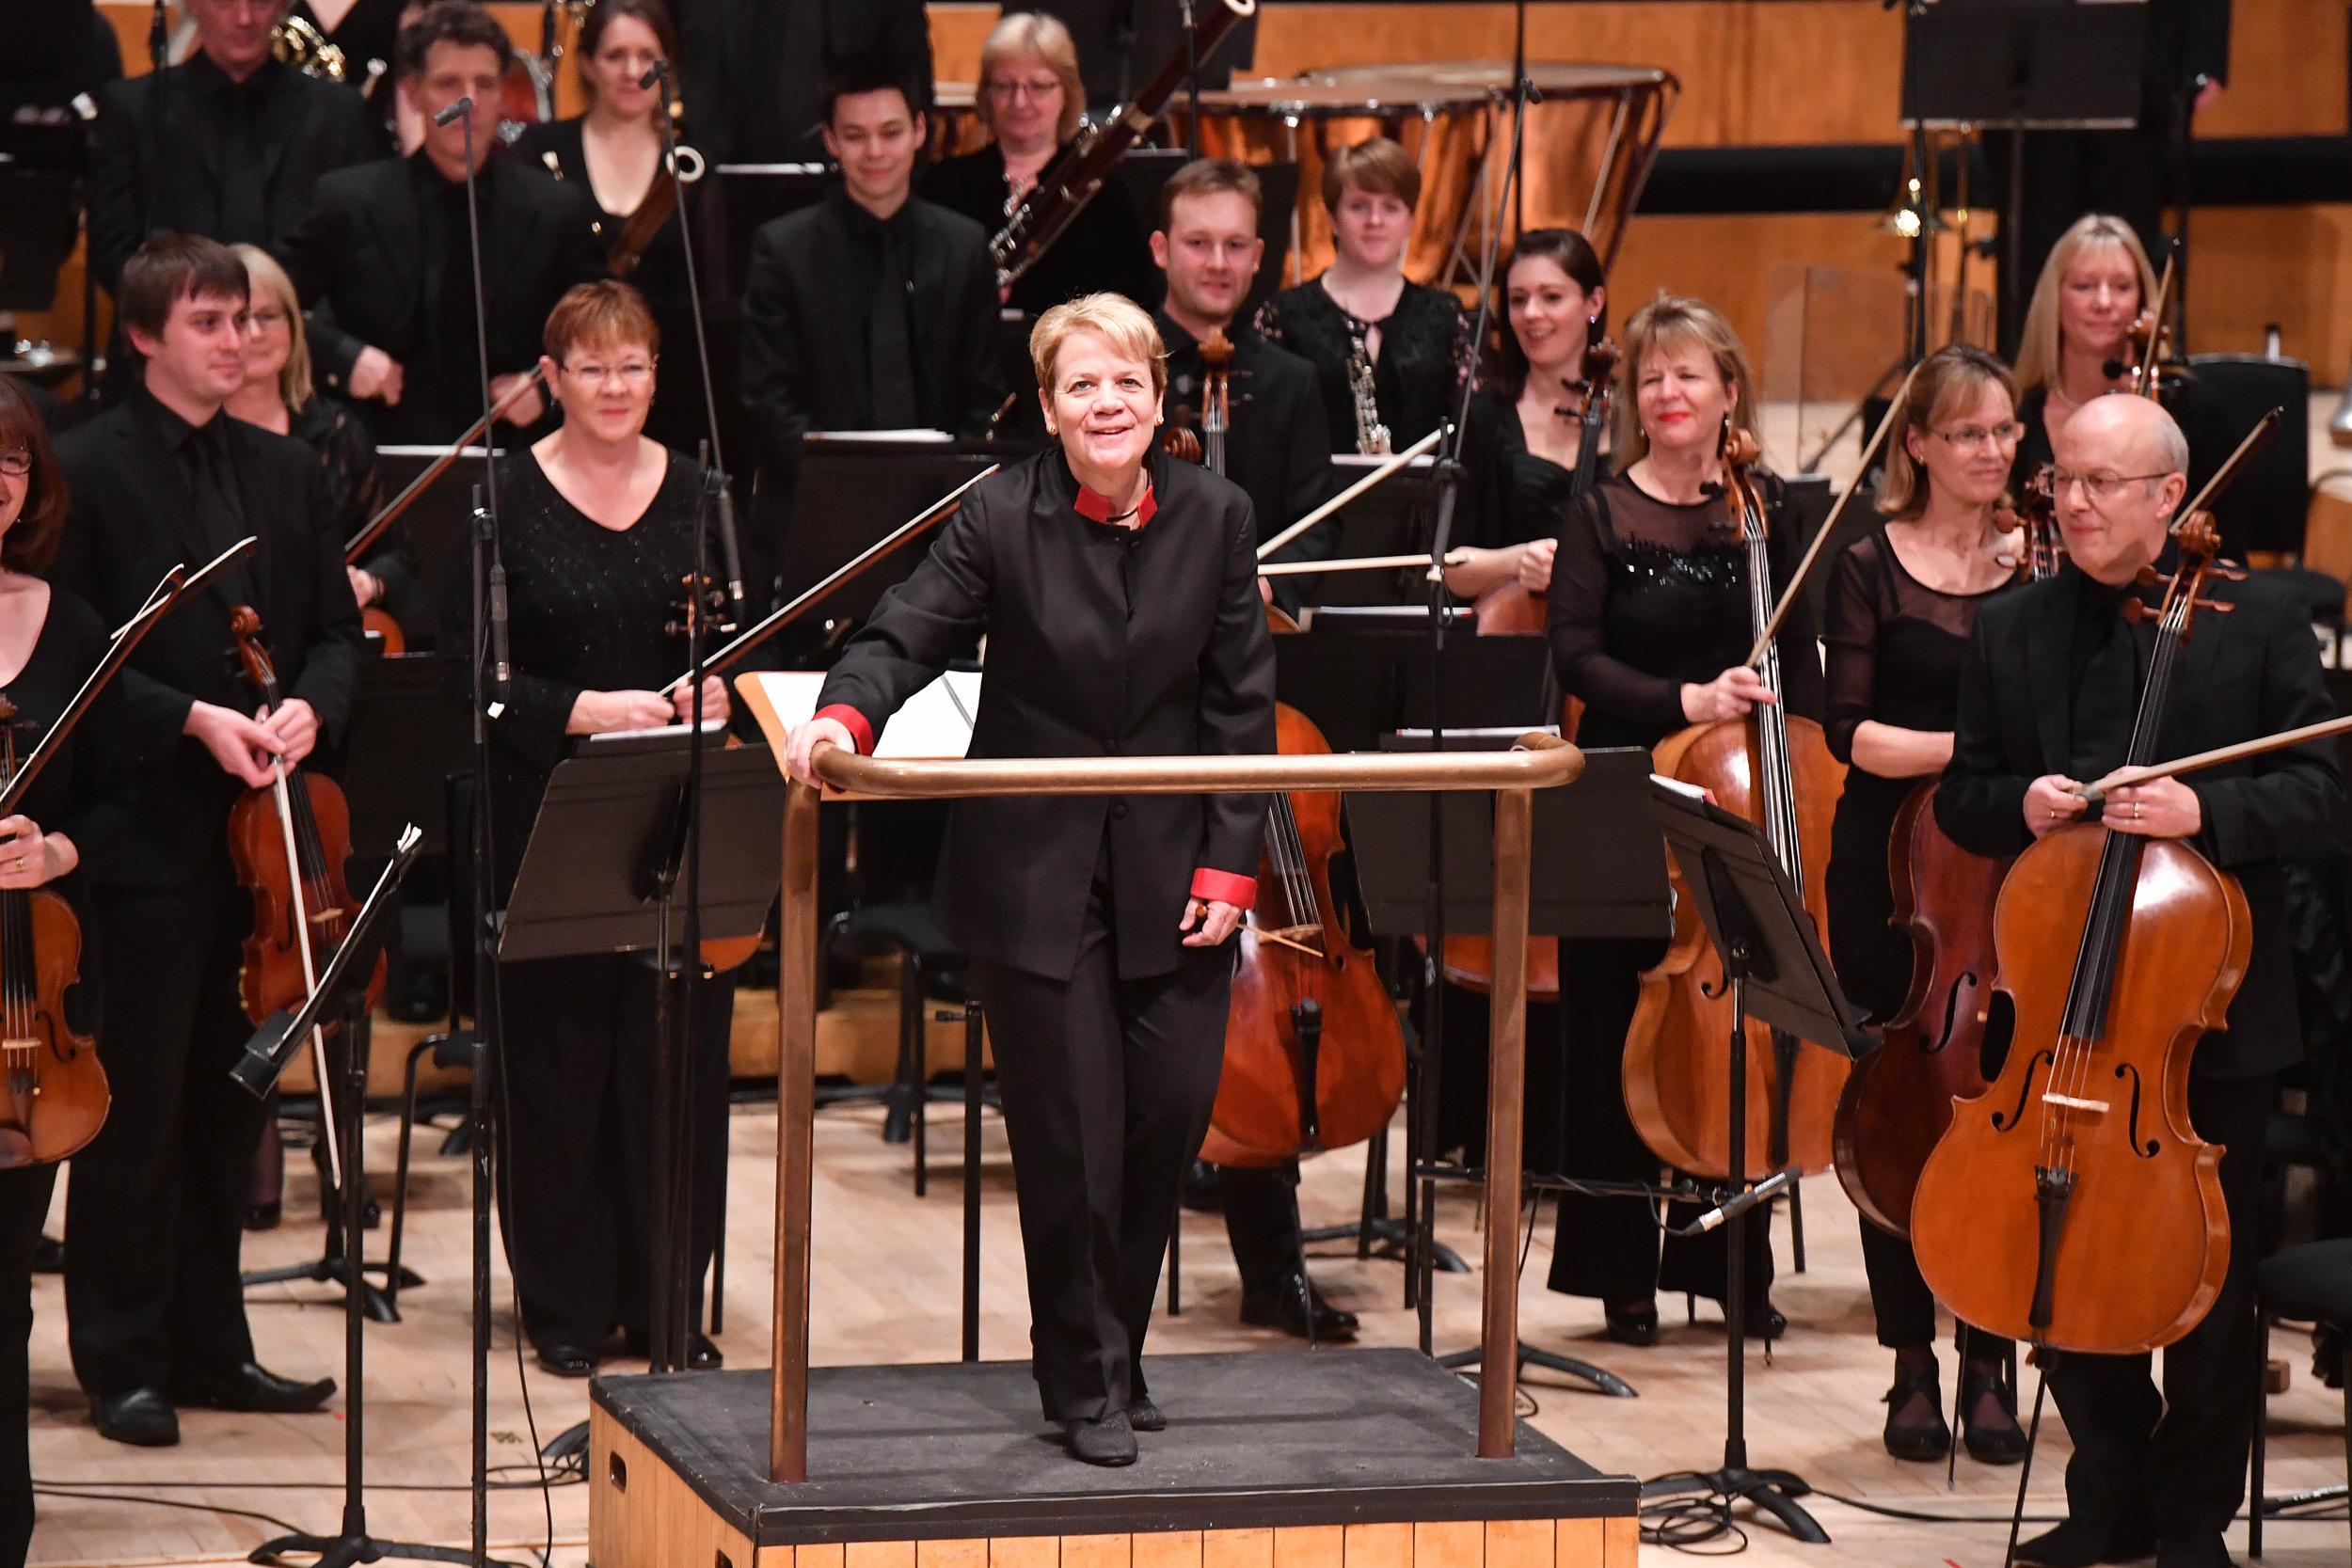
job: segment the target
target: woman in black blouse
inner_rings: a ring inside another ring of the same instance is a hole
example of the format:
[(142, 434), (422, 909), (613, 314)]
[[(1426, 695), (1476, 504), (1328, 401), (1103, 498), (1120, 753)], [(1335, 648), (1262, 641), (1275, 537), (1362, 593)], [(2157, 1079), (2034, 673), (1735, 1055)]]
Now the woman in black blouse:
[[(1400, 145), (1384, 136), (1334, 151), (1324, 168), (1321, 194), (1334, 231), (1335, 260), (1321, 277), (1274, 295), (1262, 307), (1256, 325), (1263, 336), (1314, 364), (1325, 404), (1327, 428), (1335, 451), (1401, 451), (1451, 419), (1470, 356), (1466, 315), (1452, 293), (1407, 282), (1403, 270), (1421, 185), (1420, 168)], [(1370, 374), (1374, 406), (1360, 406), (1358, 382)]]
[[(941, 160), (926, 176), (922, 194), (929, 199), (973, 219), (993, 236), (1004, 228), (1010, 212), (1037, 183), (1040, 173), (1076, 137), (1085, 100), (1076, 46), (1066, 25), (1054, 15), (1011, 10), (1000, 19), (982, 44), (977, 113), (993, 138), (985, 147)], [(1113, 177), (1092, 197), (1065, 231), (1010, 287), (1004, 301), (1030, 317), (1085, 293), (1113, 292), (1150, 306), (1159, 298), (1160, 279), (1148, 247), (1147, 233), (1126, 187)]]
[[(574, 287), (549, 314), (542, 369), (564, 418), (556, 432), (504, 459), (499, 476), (513, 675), (505, 709), (491, 722), (495, 904), (505, 903), (548, 779), (575, 737), (677, 724), (691, 712), (691, 690), (659, 694), (686, 664), (685, 641), (667, 631), (692, 560), (704, 470), (644, 435), (660, 333), (642, 299), (626, 284), (608, 281)], [(628, 955), (503, 963), (498, 973), (512, 1127), (501, 1192), (524, 1326), (542, 1366), (562, 1376), (589, 1376), (616, 1328), (628, 1354), (642, 1354), (648, 1336), (655, 1172), (651, 1159), (655, 985), (651, 968)], [(725, 1159), (725, 1085), (734, 982), (723, 974), (700, 985), (693, 1028), (694, 1151), (690, 1275), (699, 1282), (714, 1243)], [(446, 689), (463, 701), (469, 679), (469, 588), (459, 573), (445, 598), (439, 646)], [(727, 718), (727, 689), (715, 675), (704, 684), (705, 720)], [(689, 1365), (718, 1366), (718, 1350), (697, 1331), (689, 1335)]]
[[(668, 62), (675, 74), (678, 50), (671, 16), (662, 0), (598, 0), (582, 25), (575, 55), (580, 85), (591, 106), (583, 116), (528, 126), (514, 144), (515, 155), (590, 192), (598, 210), (597, 230), (609, 255), (614, 255), (636, 213), (671, 198), (662, 163), (661, 88), (642, 85), (655, 62)], [(690, 346), (692, 341), (685, 245), (679, 214), (674, 210), (653, 233), (626, 277), (644, 298), (665, 335)], [(698, 367), (691, 353), (678, 353), (660, 367), (646, 433), (666, 446), (691, 452), (707, 432)], [(689, 111), (685, 86), (673, 74), (672, 92)]]
[[(9, 378), (0, 378), (0, 691), (17, 710), (10, 725), (20, 759), (38, 742), (108, 649), (109, 632), (85, 602), (36, 577), (55, 549), (66, 512), (65, 485), (37, 409)], [(0, 889), (53, 888), (70, 899), (88, 930), (88, 912), (78, 892), (84, 845), (94, 857), (125, 838), (121, 822), (107, 817), (131, 808), (116, 783), (122, 777), (119, 746), (111, 744), (113, 699), (105, 694), (35, 783), (14, 816), (0, 820)], [(27, 1451), (28, 1395), (27, 1346), (33, 1321), (30, 1275), (58, 1167), (38, 1163), (0, 1170), (0, 1563), (24, 1561), (35, 1520)], [(69, 995), (73, 1012), (89, 1012), (86, 986)]]
[[(1577, 737), (1581, 746), (1652, 746), (1687, 725), (1743, 718), (1771, 694), (1745, 661), (1753, 632), (1745, 550), (1722, 491), (1720, 449), (1726, 425), (1753, 430), (1754, 400), (1745, 350), (1723, 316), (1702, 301), (1661, 295), (1634, 314), (1625, 334), (1624, 393), (1615, 404), (1614, 477), (1594, 489), (1564, 525), (1550, 582), (1549, 641), (1563, 690), (1585, 704)], [(1571, 1016), (1569, 1102), (1582, 1117), (1564, 1136), (1572, 1175), (1618, 1180), (1655, 1180), (1661, 1163), (1642, 1142), (1625, 1107), (1620, 1064), (1643, 972), (1663, 956), (1662, 941), (1565, 942), (1561, 977)], [(1631, 1199), (1564, 1196), (1549, 1286), (1555, 1291), (1602, 1298), (1612, 1337), (1645, 1344), (1659, 1334), (1654, 1289), (1723, 1298), (1723, 1238), (1667, 1238), (1661, 1261), (1657, 1213)], [(1800, 601), (1777, 634), (1788, 711), (1818, 718), (1822, 686), (1812, 627)], [(1766, 1299), (1771, 1278), (1768, 1208), (1751, 1215), (1750, 1320), (1771, 1338), (1787, 1326)], [(1761, 475), (1775, 575), (1792, 561), (1777, 485)]]
[[(1931, 356), (1918, 370), (1888, 440), (1889, 460), (1878, 500), (1886, 523), (1847, 548), (1834, 573), (1826, 633), (1827, 743), (1849, 769), (1834, 822), (1826, 887), (1830, 950), (1846, 993), (1875, 1022), (1883, 1022), (1905, 1000), (1915, 960), (1909, 933), (1895, 927), (1888, 856), (1897, 813), (1921, 779), (1939, 773), (1950, 758), (1963, 655), (1979, 606), (2013, 582), (2022, 539), (1994, 521), (2019, 436), (2013, 380), (2001, 362), (1978, 349), (1952, 345)], [(1938, 1386), (1934, 1304), (1907, 1242), (1862, 1219), (1862, 1243), (1880, 1342), (1897, 1354), (1883, 1441), (1895, 1457), (1924, 1461), (1944, 1458), (1952, 1441)], [(1963, 1336), (1963, 1430), (1969, 1453), (1986, 1463), (2015, 1463), (2026, 1450), (2007, 1377), (2008, 1342), (1969, 1329)]]

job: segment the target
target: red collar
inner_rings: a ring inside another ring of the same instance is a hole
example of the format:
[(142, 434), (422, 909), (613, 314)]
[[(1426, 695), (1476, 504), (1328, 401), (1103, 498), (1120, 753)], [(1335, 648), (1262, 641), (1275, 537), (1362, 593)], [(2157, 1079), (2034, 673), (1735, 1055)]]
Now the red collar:
[(1112, 501), (1108, 498), (1081, 483), (1073, 508), (1083, 516), (1093, 522), (1124, 527), (1138, 531), (1152, 520), (1156, 511), (1155, 491), (1149, 484), (1132, 515), (1120, 516), (1114, 521)]

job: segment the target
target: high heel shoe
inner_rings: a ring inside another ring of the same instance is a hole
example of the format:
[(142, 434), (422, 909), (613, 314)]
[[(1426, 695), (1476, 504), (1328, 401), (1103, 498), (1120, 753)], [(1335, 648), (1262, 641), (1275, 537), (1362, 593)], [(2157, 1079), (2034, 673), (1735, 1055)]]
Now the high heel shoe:
[(1648, 1346), (1656, 1344), (1661, 1337), (1660, 1319), (1655, 1298), (1625, 1307), (1603, 1302), (1607, 1338), (1617, 1342), (1634, 1346)]

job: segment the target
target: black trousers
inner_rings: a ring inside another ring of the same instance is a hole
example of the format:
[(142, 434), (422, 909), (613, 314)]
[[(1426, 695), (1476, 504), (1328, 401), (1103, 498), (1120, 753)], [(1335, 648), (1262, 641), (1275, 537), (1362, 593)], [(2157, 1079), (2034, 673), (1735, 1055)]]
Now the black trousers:
[(1048, 1419), (1096, 1418), (1146, 1394), (1141, 1354), (1185, 1169), (1201, 1144), (1221, 1070), (1232, 948), (1185, 949), (1176, 971), (1137, 978), (1120, 977), (1108, 918), (1109, 883), (1098, 878), (1086, 913), (1075, 971), (1063, 980), (976, 961), (972, 975), (989, 1018), (1015, 1180), (1032, 1317), (1033, 1368)]
[(0, 1568), (21, 1568), (27, 1555), (36, 1516), (28, 1456), (29, 1381), (27, 1348), (34, 1319), (31, 1297), (32, 1262), (56, 1180), (56, 1165), (40, 1164), (0, 1172)]
[[(1920, 1272), (1910, 1240), (1883, 1229), (1866, 1217), (1858, 1217), (1863, 1258), (1875, 1317), (1878, 1343), (1896, 1350), (1931, 1346), (1936, 1338), (1935, 1300)], [(1956, 1337), (1963, 1354), (1980, 1361), (2007, 1356), (2014, 1342), (1963, 1323), (1956, 1323)]]
[[(538, 1347), (600, 1348), (615, 1329), (642, 1334), (650, 1327), (656, 1182), (653, 1150), (656, 1103), (657, 983), (655, 971), (640, 958), (626, 955), (538, 960), (502, 965), (499, 975), (506, 1061), (501, 1218), (527, 1334)], [(726, 1169), (728, 1051), (735, 981), (722, 975), (698, 985), (693, 1048), (693, 1156), (690, 1264), (696, 1305), (721, 1221)]]
[(2255, 1358), (2252, 1282), (2261, 1173), (2267, 1120), (2275, 1100), (2275, 1080), (2266, 1075), (2244, 1079), (2192, 1078), (2188, 1097), (2192, 1124), (2202, 1140), (2227, 1145), (2219, 1171), (2233, 1243), (2222, 1290), (2199, 1325), (2164, 1350), (2163, 1392), (2151, 1376), (2151, 1355), (2106, 1356), (2068, 1354), (2058, 1358), (2047, 1378), (2074, 1446), (2066, 1479), (2070, 1515), (2114, 1528), (2141, 1520), (2152, 1522), (2159, 1542), (2188, 1541), (2223, 1532), (2243, 1498), (2252, 1431)]
[(1296, 1160), (1267, 1167), (1218, 1166), (1218, 1191), (1228, 1235), (1246, 1297), (1271, 1297), (1279, 1291), (1286, 1275), (1303, 1269), (1301, 1229), (1296, 1192), (1300, 1173)]
[(94, 888), (95, 965), (105, 1021), (99, 1043), (114, 1098), (104, 1127), (76, 1159), (68, 1195), (66, 1294), (72, 1364), (83, 1388), (100, 1398), (227, 1370), (255, 1357), (238, 1275), (246, 1178), (265, 1117), (264, 1104), (230, 1081), (229, 1070), (253, 1031), (237, 998), (242, 940), (250, 927), (250, 904), (229, 872), (225, 838), (219, 863), (207, 876), (171, 888)]

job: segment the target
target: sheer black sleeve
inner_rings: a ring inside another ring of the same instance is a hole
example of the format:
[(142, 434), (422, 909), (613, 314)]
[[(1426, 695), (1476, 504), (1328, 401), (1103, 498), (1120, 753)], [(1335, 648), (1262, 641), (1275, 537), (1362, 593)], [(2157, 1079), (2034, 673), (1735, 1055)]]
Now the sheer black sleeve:
[(1877, 543), (1875, 534), (1856, 541), (1840, 555), (1835, 566), (1829, 596), (1825, 632), (1824, 720), (1828, 746), (1839, 762), (1851, 765), (1853, 738), (1860, 723), (1873, 718), (1879, 620), (1872, 588)]
[(1607, 652), (1605, 629), (1611, 560), (1603, 539), (1610, 526), (1598, 489), (1583, 497), (1565, 521), (1554, 560), (1547, 636), (1563, 689), (1598, 712), (1665, 732), (1686, 723), (1678, 680), (1646, 673)]

